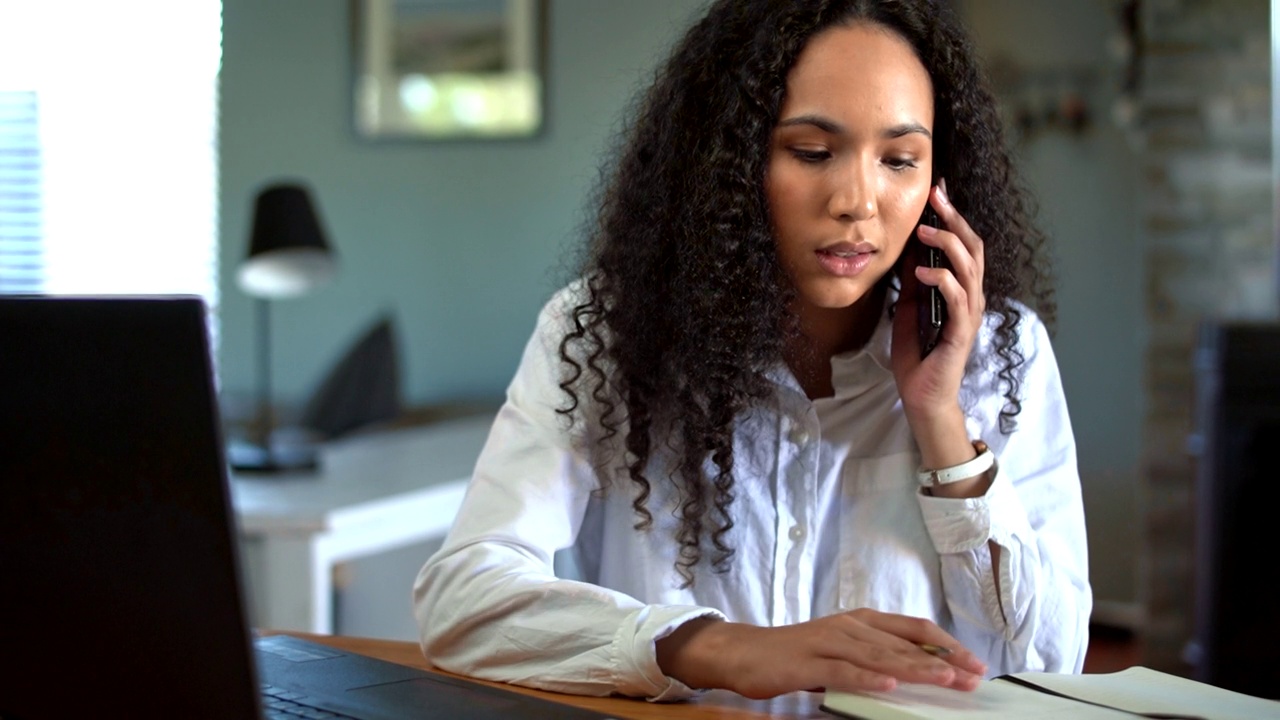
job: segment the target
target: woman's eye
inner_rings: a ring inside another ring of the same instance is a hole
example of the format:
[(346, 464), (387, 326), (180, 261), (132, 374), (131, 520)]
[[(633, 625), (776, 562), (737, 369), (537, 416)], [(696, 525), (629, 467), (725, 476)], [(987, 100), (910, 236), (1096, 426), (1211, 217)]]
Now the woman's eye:
[(792, 148), (791, 151), (794, 157), (802, 162), (809, 163), (817, 163), (825, 161), (831, 157), (831, 153), (826, 150)]
[(914, 159), (908, 158), (900, 158), (890, 157), (883, 161), (885, 165), (896, 171), (917, 167), (917, 164)]

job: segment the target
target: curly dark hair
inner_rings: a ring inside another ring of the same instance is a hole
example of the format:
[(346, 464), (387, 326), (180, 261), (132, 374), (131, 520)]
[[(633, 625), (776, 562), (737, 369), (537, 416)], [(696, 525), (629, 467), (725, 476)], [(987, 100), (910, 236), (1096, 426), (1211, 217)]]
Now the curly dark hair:
[(774, 391), (765, 373), (778, 364), (797, 324), (788, 307), (795, 293), (777, 256), (764, 184), (771, 135), (779, 116), (789, 71), (810, 38), (829, 27), (867, 21), (890, 29), (908, 41), (931, 76), (935, 96), (934, 161), (937, 174), (948, 179), (949, 197), (985, 242), (986, 264), (984, 287), (989, 311), (1000, 316), (994, 351), (1006, 403), (1000, 416), (1002, 432), (1009, 433), (1020, 410), (1017, 335), (1021, 314), (1012, 299), (1028, 304), (1051, 326), (1054, 313), (1043, 235), (1031, 225), (1029, 199), (1019, 188), (1003, 138), (996, 103), (960, 25), (945, 3), (934, 0), (717, 0), (685, 35), (638, 104), (596, 199), (599, 207), (581, 269), (584, 289), (560, 348), (565, 415), (589, 417), (602, 429), (601, 440), (621, 437), (628, 474), (636, 489), (637, 530), (651, 528), (649, 465), (656, 441), (674, 453), (666, 478), (678, 495), (677, 570), (689, 586), (709, 540), (714, 571), (727, 571), (734, 551), (726, 542), (735, 494), (733, 438), (736, 420)]

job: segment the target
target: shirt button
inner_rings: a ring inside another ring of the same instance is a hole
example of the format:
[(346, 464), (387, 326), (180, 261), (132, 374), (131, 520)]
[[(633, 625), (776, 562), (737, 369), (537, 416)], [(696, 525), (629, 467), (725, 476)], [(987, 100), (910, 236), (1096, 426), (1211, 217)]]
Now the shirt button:
[(797, 525), (798, 526), (792, 526), (789, 531), (789, 536), (792, 541), (799, 541), (803, 539), (805, 535), (804, 529)]
[(789, 433), (789, 440), (796, 445), (804, 445), (809, 441), (810, 437), (809, 433), (801, 426), (794, 426)]

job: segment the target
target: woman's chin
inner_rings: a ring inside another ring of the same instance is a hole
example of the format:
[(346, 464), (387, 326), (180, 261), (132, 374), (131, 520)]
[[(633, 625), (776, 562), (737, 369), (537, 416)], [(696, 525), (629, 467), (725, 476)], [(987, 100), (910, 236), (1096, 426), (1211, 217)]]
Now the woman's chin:
[(875, 284), (869, 284), (861, 277), (855, 281), (843, 280), (833, 282), (829, 280), (807, 286), (801, 286), (798, 290), (799, 299), (805, 304), (816, 309), (833, 310), (851, 309), (874, 292)]

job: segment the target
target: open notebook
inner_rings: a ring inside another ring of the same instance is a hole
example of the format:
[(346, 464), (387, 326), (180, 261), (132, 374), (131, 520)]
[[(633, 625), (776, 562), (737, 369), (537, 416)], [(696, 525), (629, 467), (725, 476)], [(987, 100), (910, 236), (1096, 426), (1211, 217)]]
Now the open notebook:
[(902, 685), (889, 693), (825, 693), (822, 709), (835, 715), (863, 720), (940, 720), (1003, 719), (1122, 720), (1142, 716), (1151, 718), (1221, 720), (1280, 720), (1280, 702), (1257, 698), (1141, 667), (1133, 667), (1116, 673), (1079, 675), (1030, 672), (1000, 677), (984, 683), (975, 692), (963, 692), (927, 685)]

